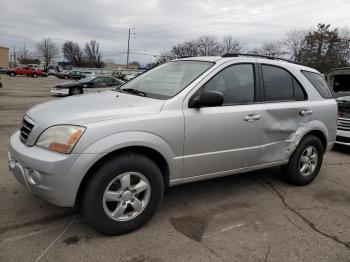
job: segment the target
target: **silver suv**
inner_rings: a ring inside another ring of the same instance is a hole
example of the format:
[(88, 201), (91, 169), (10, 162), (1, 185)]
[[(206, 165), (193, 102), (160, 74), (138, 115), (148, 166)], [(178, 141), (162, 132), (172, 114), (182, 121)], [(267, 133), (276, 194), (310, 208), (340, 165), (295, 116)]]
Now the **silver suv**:
[(115, 90), (61, 99), (44, 103), (31, 108), (25, 115), (20, 129), (11, 136), (9, 151), (9, 165), (14, 175), (21, 184), (45, 200), (59, 206), (69, 207), (78, 206), (83, 216), (100, 232), (111, 235), (124, 233), (138, 228), (151, 218), (161, 202), (165, 187), (281, 165), (283, 177), (293, 185), (307, 185), (319, 174), (324, 152), (334, 144), (337, 128), (337, 105), (323, 77), (316, 70), (289, 62), (272, 59), (227, 54), (222, 57), (204, 57), (180, 59), (163, 64), (139, 76)]

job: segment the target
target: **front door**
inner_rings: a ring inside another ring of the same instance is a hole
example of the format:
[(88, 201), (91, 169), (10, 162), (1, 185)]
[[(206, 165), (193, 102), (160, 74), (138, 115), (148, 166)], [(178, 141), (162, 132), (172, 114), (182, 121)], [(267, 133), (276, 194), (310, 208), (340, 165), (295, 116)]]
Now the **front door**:
[(262, 122), (260, 105), (255, 103), (256, 99), (256, 66), (249, 63), (247, 64), (234, 64), (227, 67), (220, 71), (200, 88), (198, 92), (204, 91), (217, 91), (222, 93), (224, 97), (224, 102), (223, 106), (194, 109), (184, 105), (185, 128), (184, 157), (184, 177), (189, 177), (222, 172), (230, 172), (233, 170), (247, 167), (254, 166), (259, 156), (259, 149), (261, 141)]

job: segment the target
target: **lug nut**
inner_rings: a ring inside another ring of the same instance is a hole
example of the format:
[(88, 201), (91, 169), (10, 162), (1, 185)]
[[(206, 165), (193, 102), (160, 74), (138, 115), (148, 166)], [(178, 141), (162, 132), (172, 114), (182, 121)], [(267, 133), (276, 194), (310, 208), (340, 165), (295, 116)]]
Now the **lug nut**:
[(131, 198), (130, 201), (133, 202), (134, 202), (134, 198)]
[(126, 202), (124, 201), (123, 200), (122, 205), (126, 205)]

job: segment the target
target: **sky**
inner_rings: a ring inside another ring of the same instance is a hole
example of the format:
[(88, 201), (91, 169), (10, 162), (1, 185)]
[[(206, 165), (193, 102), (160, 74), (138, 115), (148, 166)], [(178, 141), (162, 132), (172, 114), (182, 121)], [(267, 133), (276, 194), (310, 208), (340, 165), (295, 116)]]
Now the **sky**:
[(45, 0), (18, 0), (14, 1), (0, 0), (0, 46), (23, 48), (24, 45), (34, 53), (36, 44), (43, 38), (49, 37), (60, 46), (67, 40), (75, 41), (82, 45), (91, 39), (98, 40), (104, 60), (111, 60), (117, 63), (126, 63), (126, 54), (129, 27), (131, 28), (130, 51), (130, 61), (139, 61), (143, 64), (153, 62), (162, 51), (170, 49), (173, 45), (196, 38), (202, 35), (212, 35), (219, 40), (224, 36), (230, 35), (239, 40), (246, 50), (252, 49), (267, 41), (282, 40), (287, 32), (296, 29), (309, 29), (316, 26), (319, 22), (330, 24), (334, 27), (350, 27), (350, 0), (202, 0), (132, 0), (127, 1), (113, 0)]

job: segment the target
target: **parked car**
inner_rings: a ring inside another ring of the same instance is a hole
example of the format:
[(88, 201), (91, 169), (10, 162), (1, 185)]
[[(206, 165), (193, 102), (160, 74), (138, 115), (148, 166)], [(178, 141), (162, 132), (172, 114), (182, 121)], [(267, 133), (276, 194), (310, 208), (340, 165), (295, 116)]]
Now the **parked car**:
[(8, 70), (7, 68), (1, 67), (0, 68), (0, 74), (6, 74)]
[(55, 95), (61, 95), (59, 96), (66, 95), (76, 95), (86, 93), (96, 92), (111, 89), (112, 86), (120, 86), (125, 83), (122, 80), (116, 79), (112, 77), (95, 77), (91, 78), (85, 78), (76, 82), (68, 82), (57, 85), (52, 89), (51, 88), (51, 93)]
[(35, 69), (29, 66), (19, 66), (15, 68), (12, 68), (8, 69), (7, 74), (13, 77), (17, 75), (24, 75), (31, 76), (35, 78), (39, 76), (48, 76), (41, 70)]
[(336, 143), (348, 146), (350, 146), (350, 67), (343, 68), (337, 68), (330, 71), (326, 74), (326, 76), (328, 83), (332, 89), (335, 97), (337, 97), (338, 107), (339, 112), (337, 132)]
[(56, 75), (56, 77), (63, 79), (77, 79), (79, 80), (86, 77), (84, 73), (81, 71), (77, 71), (73, 70), (71, 71), (64, 71)]
[(84, 71), (83, 74), (84, 74), (86, 78), (92, 78), (96, 76), (94, 72), (86, 71)]
[(123, 79), (126, 81), (130, 81), (132, 79), (136, 77), (137, 76), (130, 74), (126, 74), (128, 75), (123, 75)]
[(98, 231), (110, 235), (125, 233), (142, 226), (154, 214), (161, 202), (165, 187), (281, 165), (283, 177), (293, 185), (303, 186), (312, 182), (319, 173), (325, 151), (333, 146), (336, 136), (337, 114), (337, 104), (319, 72), (311, 68), (279, 60), (228, 54), (221, 57), (205, 57), (180, 59), (163, 64), (126, 83), (122, 87), (109, 91), (47, 102), (32, 108), (26, 112), (20, 130), (11, 135), (9, 150), (9, 166), (17, 180), (35, 194), (55, 205), (66, 207), (80, 207), (81, 213)]

